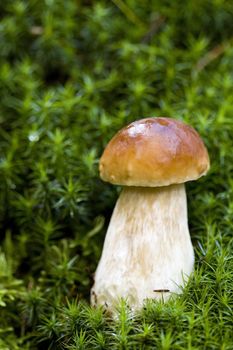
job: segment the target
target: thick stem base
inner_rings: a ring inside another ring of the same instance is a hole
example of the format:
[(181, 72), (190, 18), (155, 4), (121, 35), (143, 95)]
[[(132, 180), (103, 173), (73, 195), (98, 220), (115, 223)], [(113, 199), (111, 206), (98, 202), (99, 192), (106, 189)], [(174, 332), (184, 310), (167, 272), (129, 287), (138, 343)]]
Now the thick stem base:
[(143, 301), (148, 298), (159, 299), (166, 299), (175, 293), (180, 293), (182, 287), (193, 269), (194, 255), (188, 228), (187, 215), (187, 208), (185, 188), (183, 184), (158, 188), (146, 188), (132, 187), (124, 188), (116, 204), (107, 233), (101, 258), (95, 276), (95, 282), (91, 292), (91, 304), (102, 304), (112, 309), (120, 298), (126, 298), (130, 306), (134, 308), (139, 308), (143, 305)]

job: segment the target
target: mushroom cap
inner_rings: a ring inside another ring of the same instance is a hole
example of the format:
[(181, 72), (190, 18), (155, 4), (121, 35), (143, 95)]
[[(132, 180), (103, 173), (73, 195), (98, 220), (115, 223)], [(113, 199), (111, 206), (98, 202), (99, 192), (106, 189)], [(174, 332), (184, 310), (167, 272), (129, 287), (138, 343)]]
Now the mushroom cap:
[(100, 160), (99, 169), (102, 180), (115, 184), (127, 186), (136, 186), (155, 187), (181, 183), (188, 181), (195, 180), (206, 174), (209, 168), (209, 156), (204, 144), (197, 132), (191, 127), (178, 120), (162, 117), (152, 117), (139, 120), (132, 123), (120, 130), (110, 141), (106, 147)]

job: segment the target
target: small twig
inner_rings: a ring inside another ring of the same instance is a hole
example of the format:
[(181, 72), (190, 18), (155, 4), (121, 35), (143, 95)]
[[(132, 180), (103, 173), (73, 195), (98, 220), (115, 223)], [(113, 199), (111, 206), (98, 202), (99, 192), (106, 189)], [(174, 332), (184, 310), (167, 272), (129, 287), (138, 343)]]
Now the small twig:
[(223, 43), (216, 46), (202, 57), (203, 58), (200, 58), (196, 65), (196, 69), (199, 73), (201, 71), (214, 60), (218, 58), (221, 54), (222, 55), (228, 46), (228, 43)]
[(155, 292), (160, 292), (161, 293), (166, 292), (170, 292), (170, 290), (168, 289), (156, 289), (152, 291)]
[(165, 21), (165, 17), (160, 15), (155, 19), (153, 20), (150, 27), (148, 32), (143, 37), (141, 42), (147, 44), (145, 43), (149, 43), (153, 37), (159, 30), (164, 23)]

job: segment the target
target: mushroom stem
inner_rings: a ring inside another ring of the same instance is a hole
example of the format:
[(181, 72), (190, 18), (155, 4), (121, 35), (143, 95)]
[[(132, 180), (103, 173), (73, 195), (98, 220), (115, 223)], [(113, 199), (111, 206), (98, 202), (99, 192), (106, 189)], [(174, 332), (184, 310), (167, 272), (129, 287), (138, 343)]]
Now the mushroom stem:
[(120, 298), (126, 298), (132, 308), (141, 308), (145, 298), (166, 299), (174, 293), (179, 293), (193, 269), (194, 261), (194, 253), (189, 233), (187, 215), (187, 203), (184, 183), (162, 187), (153, 188), (133, 187), (125, 187), (121, 193), (115, 207), (107, 233), (101, 258), (95, 276), (95, 282), (91, 294), (91, 304), (102, 304), (112, 308)]

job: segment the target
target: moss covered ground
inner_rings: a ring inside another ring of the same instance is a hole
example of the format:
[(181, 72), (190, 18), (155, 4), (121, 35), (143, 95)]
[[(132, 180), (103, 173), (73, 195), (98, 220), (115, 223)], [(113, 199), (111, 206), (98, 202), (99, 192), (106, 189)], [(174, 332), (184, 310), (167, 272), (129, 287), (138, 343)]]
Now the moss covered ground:
[[(225, 0), (150, 1), (122, 0), (103, 1), (85, 0), (9, 0), (0, 2), (0, 236), (0, 350), (37, 349), (173, 349), (210, 349), (233, 350), (233, 343), (233, 93), (233, 2)], [(192, 125), (198, 130), (209, 150), (212, 165), (208, 176), (187, 185), (190, 229), (196, 257), (195, 271), (182, 295), (165, 304), (149, 301), (141, 312), (133, 316), (123, 301), (119, 308), (119, 317), (113, 321), (102, 309), (94, 309), (89, 306), (89, 293), (95, 269), (100, 256), (107, 225), (119, 191), (117, 187), (101, 182), (98, 175), (98, 160), (106, 143), (119, 128), (132, 121), (146, 116), (168, 116), (180, 119)]]

